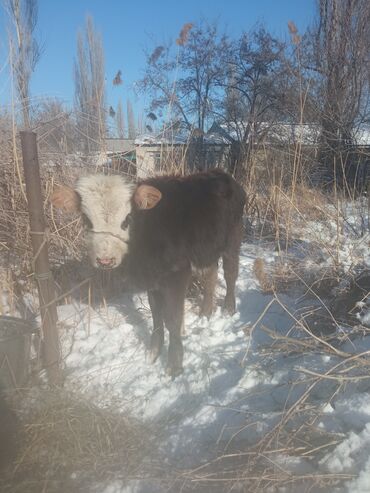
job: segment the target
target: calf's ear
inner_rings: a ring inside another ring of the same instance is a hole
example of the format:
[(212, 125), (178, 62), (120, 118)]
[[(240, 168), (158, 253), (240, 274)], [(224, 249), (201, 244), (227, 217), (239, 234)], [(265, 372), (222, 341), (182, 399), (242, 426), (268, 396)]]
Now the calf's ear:
[(162, 195), (160, 191), (156, 188), (152, 186), (146, 185), (139, 185), (136, 189), (134, 196), (134, 201), (138, 208), (143, 210), (150, 209), (154, 208), (161, 199)]
[(53, 192), (50, 198), (50, 201), (54, 207), (64, 210), (66, 212), (79, 212), (80, 208), (80, 204), (81, 200), (79, 195), (76, 191), (69, 187), (65, 186), (58, 186)]

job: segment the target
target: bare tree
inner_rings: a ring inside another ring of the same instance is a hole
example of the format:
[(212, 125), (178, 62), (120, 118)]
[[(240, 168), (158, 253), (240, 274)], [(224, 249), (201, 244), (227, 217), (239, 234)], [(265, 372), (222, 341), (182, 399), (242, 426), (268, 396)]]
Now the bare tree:
[(34, 33), (37, 24), (38, 12), (37, 0), (6, 0), (5, 5), (10, 17), (9, 34), (9, 41), (10, 63), (16, 85), (18, 96), (22, 110), (23, 124), (25, 128), (30, 127), (31, 116), (30, 107), (30, 82), (32, 74), (40, 57), (40, 48), (35, 38)]
[(48, 98), (40, 102), (34, 112), (34, 126), (37, 130), (39, 138), (39, 148), (41, 156), (48, 153), (62, 153), (67, 154), (77, 148), (76, 135), (76, 125), (74, 119), (71, 118), (71, 111), (67, 109), (62, 101), (56, 98)]
[(191, 132), (191, 145), (187, 154), (189, 162), (194, 166), (200, 168), (205, 167), (205, 157), (204, 134), (207, 128), (215, 117), (216, 103), (220, 96), (221, 87), (220, 82), (226, 75), (226, 67), (223, 61), (223, 53), (228, 50), (228, 38), (224, 35), (220, 34), (217, 25), (201, 22), (196, 25), (188, 23), (184, 25), (175, 44), (169, 44), (165, 46), (157, 46), (153, 52), (147, 56), (147, 63), (145, 75), (139, 86), (141, 90), (150, 94), (152, 98), (149, 110), (163, 118), (172, 133), (175, 128), (179, 130), (184, 129)]
[(84, 32), (79, 32), (77, 40), (77, 58), (75, 62), (74, 74), (75, 84), (75, 103), (78, 114), (78, 126), (84, 145), (86, 152), (97, 149), (106, 133), (106, 113), (105, 74), (105, 68), (103, 44), (101, 36), (96, 30), (91, 16), (87, 16)]
[(147, 55), (147, 64), (144, 78), (140, 82), (141, 90), (149, 93), (152, 97), (150, 111), (163, 115), (171, 123), (176, 121), (189, 130), (194, 129), (204, 132), (208, 121), (213, 117), (214, 101), (218, 94), (220, 77), (226, 74), (224, 66), (221, 62), (221, 56), (227, 47), (228, 42), (226, 36), (219, 34), (217, 26), (203, 23), (197, 25), (185, 24), (175, 45), (157, 46), (151, 54)]
[(136, 131), (137, 135), (141, 135), (144, 131), (143, 127), (144, 117), (143, 113), (141, 112), (140, 112), (137, 118), (137, 122)]
[(226, 81), (225, 92), (226, 96), (223, 102), (224, 108), (222, 113), (231, 132), (235, 136), (232, 140), (233, 150), (231, 162), (231, 171), (235, 173), (240, 180), (248, 182), (250, 169), (249, 165), (252, 150), (269, 130), (270, 125), (278, 118), (282, 118), (281, 103), (281, 89), (278, 83), (282, 73), (282, 58), (284, 50), (284, 44), (274, 38), (261, 26), (248, 33), (243, 33), (241, 37), (231, 45), (230, 53), (226, 54), (225, 63), (228, 68), (228, 77)]
[(127, 100), (127, 112), (128, 132), (128, 138), (131, 139), (135, 139), (136, 135), (136, 131), (135, 118), (133, 109), (132, 104), (130, 100)]
[(117, 136), (122, 139), (124, 138), (125, 134), (124, 114), (123, 113), (122, 103), (121, 98), (118, 103), (117, 108), (116, 114), (115, 116), (116, 120)]
[(317, 111), (321, 124), (321, 142), (320, 161), (325, 171), (326, 180), (330, 183), (346, 183), (351, 145), (353, 144), (356, 127), (368, 117), (369, 75), (370, 61), (369, 57), (370, 47), (370, 10), (368, 0), (318, 0), (319, 15), (317, 23), (312, 33), (312, 47), (313, 70), (319, 82), (316, 100), (318, 104)]

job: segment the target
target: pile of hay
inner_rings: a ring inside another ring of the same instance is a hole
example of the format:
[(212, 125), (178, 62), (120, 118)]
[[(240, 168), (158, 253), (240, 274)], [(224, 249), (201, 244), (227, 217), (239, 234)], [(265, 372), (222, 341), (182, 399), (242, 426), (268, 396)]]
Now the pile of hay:
[(19, 450), (16, 460), (0, 476), (0, 492), (25, 493), (39, 493), (44, 491), (49, 493), (89, 491), (94, 485), (112, 480), (133, 478), (137, 472), (150, 447), (150, 441), (147, 429), (133, 419), (129, 418), (111, 409), (101, 409), (79, 395), (61, 391), (43, 391), (38, 395), (37, 402), (25, 415), (19, 434)]

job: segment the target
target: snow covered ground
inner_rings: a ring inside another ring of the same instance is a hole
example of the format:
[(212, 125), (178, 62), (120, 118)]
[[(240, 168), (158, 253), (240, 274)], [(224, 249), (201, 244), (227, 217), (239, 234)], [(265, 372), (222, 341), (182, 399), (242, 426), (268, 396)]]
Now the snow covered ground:
[[(273, 435), (276, 445), (272, 449), (286, 448), (286, 435), (311, 418), (312, 429), (311, 438), (305, 442), (302, 434), (300, 450), (295, 442), (294, 450), (277, 452), (269, 459), (275, 470), (290, 474), (317, 474), (338, 476), (343, 478), (330, 492), (370, 492), (370, 381), (365, 378), (340, 382), (334, 378), (315, 379), (304, 370), (320, 374), (333, 374), (330, 369), (344, 360), (335, 354), (336, 350), (355, 354), (370, 349), (370, 337), (363, 334), (327, 350), (318, 342), (316, 351), (293, 348), (290, 338), (302, 339), (303, 335), (296, 323), (302, 314), (318, 306), (318, 300), (304, 298), (299, 291), (278, 295), (279, 302), (262, 292), (253, 273), (253, 263), (257, 257), (263, 257), (267, 263), (275, 262), (272, 250), (264, 250), (254, 245), (244, 245), (242, 249), (238, 285), (238, 313), (232, 317), (224, 317), (219, 307), (209, 321), (197, 317), (197, 307), (187, 300), (186, 309), (186, 334), (184, 338), (184, 373), (173, 382), (166, 374), (166, 350), (153, 366), (147, 360), (151, 322), (150, 311), (145, 295), (118, 297), (103, 308), (94, 308), (76, 303), (59, 307), (59, 318), (64, 327), (63, 344), (68, 387), (84, 391), (99, 405), (112, 404), (161, 429), (160, 438), (154, 455), (170, 470), (183, 471), (193, 469), (223, 454), (248, 451)], [(159, 482), (137, 479), (123, 486), (120, 482), (99, 486), (99, 491), (106, 493), (154, 493), (163, 489)], [(264, 331), (264, 327), (288, 339), (275, 341)], [(224, 286), (220, 271), (218, 298), (222, 299)], [(295, 485), (281, 490), (287, 492), (307, 491)], [(279, 434), (275, 429), (283, 422), (286, 431)], [(369, 316), (364, 308), (363, 321)], [(330, 491), (317, 488), (309, 491)], [(179, 486), (169, 491), (181, 491)], [(310, 386), (309, 397), (304, 394)]]

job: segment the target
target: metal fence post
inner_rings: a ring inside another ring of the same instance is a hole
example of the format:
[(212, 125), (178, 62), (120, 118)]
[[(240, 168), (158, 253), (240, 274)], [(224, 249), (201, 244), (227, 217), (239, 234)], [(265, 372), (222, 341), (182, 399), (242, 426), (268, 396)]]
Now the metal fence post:
[(36, 133), (27, 130), (20, 132), (26, 190), (27, 195), (31, 239), (33, 251), (33, 268), (38, 290), (42, 325), (42, 360), (51, 384), (60, 384), (60, 355), (59, 338), (57, 328), (57, 312), (55, 300), (55, 288), (49, 264), (47, 241), (44, 215), (36, 137)]

